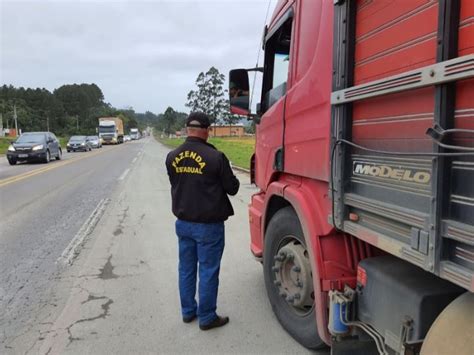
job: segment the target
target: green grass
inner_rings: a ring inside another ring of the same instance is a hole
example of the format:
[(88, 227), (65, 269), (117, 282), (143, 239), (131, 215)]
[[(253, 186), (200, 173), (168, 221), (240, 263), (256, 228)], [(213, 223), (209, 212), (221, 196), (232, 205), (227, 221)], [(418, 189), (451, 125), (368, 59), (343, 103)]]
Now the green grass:
[[(250, 158), (254, 152), (255, 142), (255, 137), (247, 137), (239, 138), (235, 137), (223, 138), (214, 138), (210, 137), (208, 142), (224, 153), (232, 163), (235, 166), (247, 169), (250, 169)], [(169, 147), (175, 148), (184, 142), (184, 138), (164, 138), (156, 137), (160, 142)]]
[[(6, 154), (8, 147), (16, 138), (10, 137), (0, 137), (0, 155), (2, 155)], [(61, 146), (64, 150), (66, 147), (66, 145), (69, 139), (69, 137), (58, 137)]]
[(15, 140), (15, 138), (5, 137), (0, 137), (0, 155), (2, 155), (6, 154), (8, 147), (11, 143), (11, 142)]
[(63, 150), (66, 149), (66, 145), (69, 140), (69, 137), (58, 137), (59, 141), (60, 141), (60, 145)]

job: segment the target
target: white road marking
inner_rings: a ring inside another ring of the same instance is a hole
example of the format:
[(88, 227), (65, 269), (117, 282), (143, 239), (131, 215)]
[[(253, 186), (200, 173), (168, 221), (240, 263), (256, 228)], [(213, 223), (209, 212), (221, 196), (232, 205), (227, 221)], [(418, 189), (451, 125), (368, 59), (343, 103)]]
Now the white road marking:
[(119, 181), (124, 180), (128, 173), (129, 173), (130, 169), (129, 167), (128, 169), (126, 169), (118, 179)]
[(136, 156), (132, 161), (132, 164), (136, 162), (137, 158)]
[(71, 265), (76, 257), (80, 253), (80, 248), (83, 244), (86, 238), (91, 234), (104, 212), (107, 205), (111, 200), (104, 198), (99, 202), (97, 206), (65, 249), (61, 255), (57, 260), (56, 263), (59, 263), (63, 265)]

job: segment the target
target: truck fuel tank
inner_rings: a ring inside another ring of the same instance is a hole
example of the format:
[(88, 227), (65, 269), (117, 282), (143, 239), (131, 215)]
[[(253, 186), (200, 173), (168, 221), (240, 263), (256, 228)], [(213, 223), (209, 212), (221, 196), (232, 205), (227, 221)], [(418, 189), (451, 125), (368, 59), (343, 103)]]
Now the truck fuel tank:
[(394, 256), (386, 255), (365, 259), (359, 262), (356, 310), (358, 320), (370, 325), (378, 331), (385, 339), (385, 343), (391, 348), (399, 352), (399, 344), (420, 342), (424, 339), (430, 327), (436, 318), (448, 304), (466, 290), (438, 277)]

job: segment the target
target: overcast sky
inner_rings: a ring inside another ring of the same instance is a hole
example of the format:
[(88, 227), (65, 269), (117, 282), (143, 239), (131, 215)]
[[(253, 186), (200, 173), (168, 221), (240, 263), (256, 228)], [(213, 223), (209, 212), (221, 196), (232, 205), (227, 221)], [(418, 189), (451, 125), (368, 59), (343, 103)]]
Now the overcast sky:
[[(25, 1), (0, 0), (1, 46), (0, 78), (1, 84), (28, 87), (44, 87), (51, 91), (64, 84), (81, 83), (95, 83), (102, 89), (106, 101), (119, 108), (131, 106), (138, 112), (149, 110), (159, 114), (169, 106), (184, 112), (187, 93), (193, 88), (197, 74), (214, 66), (227, 76), (230, 68), (255, 66), (269, 0), (173, 0), (109, 1), (105, 0), (85, 1), (74, 0), (50, 1), (43, 0)], [(270, 0), (270, 20), (276, 1)]]

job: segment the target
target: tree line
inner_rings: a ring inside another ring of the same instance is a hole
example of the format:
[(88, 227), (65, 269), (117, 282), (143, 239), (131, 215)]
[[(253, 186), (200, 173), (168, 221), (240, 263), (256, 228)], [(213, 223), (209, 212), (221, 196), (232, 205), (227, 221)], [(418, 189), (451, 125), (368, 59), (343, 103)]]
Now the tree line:
[(76, 134), (95, 135), (98, 124), (98, 118), (106, 116), (118, 116), (123, 119), (126, 130), (140, 126), (134, 111), (130, 108), (124, 109), (118, 109), (105, 102), (102, 90), (95, 84), (72, 84), (62, 86), (51, 92), (44, 88), (26, 88), (3, 85), (0, 89), (0, 111), (3, 121), (3, 126), (7, 128), (15, 128), (14, 113), (16, 108), (18, 128), (24, 132), (31, 131), (51, 131), (59, 135), (66, 136)]
[[(187, 113), (180, 112), (169, 106), (163, 113), (157, 114), (150, 111), (143, 113), (136, 113), (132, 107), (119, 109), (104, 101), (104, 95), (101, 89), (95, 83), (89, 84), (84, 83), (63, 85), (52, 92), (44, 88), (17, 88), (11, 85), (4, 85), (0, 87), (0, 110), (5, 128), (15, 128), (14, 113), (16, 108), (18, 126), (23, 132), (34, 131), (50, 131), (61, 136), (80, 135), (95, 135), (99, 117), (116, 116), (122, 118), (126, 133), (132, 128), (138, 127), (141, 131), (149, 126), (168, 134), (181, 130), (185, 125)], [(191, 111), (200, 111), (209, 115), (212, 124), (232, 124), (240, 121), (240, 117), (229, 113), (229, 102), (225, 96), (226, 91), (224, 88), (225, 76), (212, 66), (208, 71), (199, 73), (195, 83), (196, 87), (188, 93), (186, 105)]]

